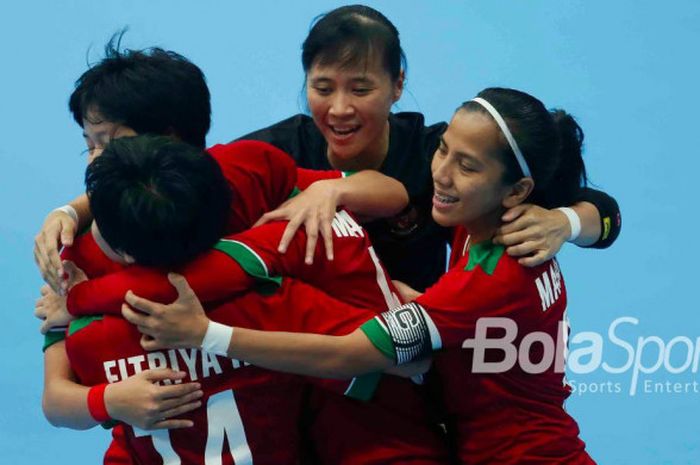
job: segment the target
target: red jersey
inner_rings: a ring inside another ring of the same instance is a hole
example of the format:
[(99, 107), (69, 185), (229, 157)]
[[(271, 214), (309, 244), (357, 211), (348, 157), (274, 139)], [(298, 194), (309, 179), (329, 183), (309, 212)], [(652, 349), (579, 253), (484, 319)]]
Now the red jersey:
[[(107, 315), (95, 317), (83, 317), (71, 323), (66, 341), (66, 349), (72, 367), (81, 383), (87, 385), (117, 382), (146, 369), (166, 367), (187, 372), (186, 381), (199, 381), (204, 392), (203, 407), (183, 416), (194, 421), (194, 427), (180, 430), (146, 432), (126, 425), (125, 445), (136, 463), (168, 463), (174, 459), (183, 464), (205, 465), (212, 457), (225, 464), (261, 463), (298, 464), (299, 427), (298, 423), (302, 402), (304, 379), (296, 376), (271, 372), (238, 361), (216, 356), (196, 349), (168, 350), (145, 352), (139, 344), (141, 335), (135, 327), (119, 317)], [(330, 298), (304, 283), (287, 280), (280, 289), (271, 296), (263, 297), (255, 293), (240, 296), (211, 311), (210, 318), (228, 325), (249, 326), (271, 330), (286, 328), (299, 328), (313, 320), (304, 318), (305, 310), (321, 305), (346, 316), (354, 312), (357, 316), (345, 327), (333, 326), (321, 321), (321, 330), (347, 332), (369, 316), (370, 312), (360, 312)]]
[[(435, 367), (442, 386), (442, 397), (448, 417), (448, 424), (457, 439), (459, 459), (466, 464), (593, 464), (584, 449), (585, 445), (578, 437), (578, 424), (564, 411), (563, 404), (570, 392), (563, 375), (565, 343), (568, 332), (565, 313), (566, 291), (556, 259), (533, 268), (523, 267), (505, 253), (503, 247), (486, 242), (471, 245), (466, 256), (453, 258), (454, 267), (414, 302), (387, 312), (361, 327), (378, 348), (401, 363), (441, 348), (453, 348), (436, 357)], [(458, 233), (453, 253), (459, 256), (466, 243), (467, 235)]]
[[(248, 228), (265, 212), (276, 207), (289, 197), (293, 192), (295, 181), (302, 189), (317, 180), (337, 178), (346, 175), (339, 171), (319, 171), (296, 169), (294, 163), (288, 155), (271, 145), (254, 141), (242, 141), (211, 147), (208, 152), (218, 163), (233, 192), (233, 198), (227, 230), (234, 232)], [(82, 268), (89, 278), (96, 278), (122, 269), (121, 265), (114, 262), (104, 255), (95, 242), (92, 233), (77, 236), (72, 247), (65, 248), (62, 253), (62, 259), (72, 261)], [(114, 439), (105, 456), (105, 463), (129, 463), (129, 453), (124, 446), (122, 425), (117, 425), (113, 431)], [(61, 328), (47, 334), (45, 347), (64, 338), (65, 334)], [(100, 308), (92, 304), (93, 309)]]
[[(397, 294), (372, 248), (366, 233), (350, 214), (341, 209), (333, 223), (335, 260), (330, 262), (325, 259), (321, 247), (317, 247), (314, 265), (304, 265), (306, 235), (302, 232), (297, 234), (284, 255), (277, 253), (277, 246), (287, 223), (272, 223), (231, 236), (218, 244), (215, 250), (204, 254), (180, 270), (202, 301), (219, 301), (255, 285), (279, 286), (281, 275), (296, 277), (332, 294), (345, 302), (364, 308), (389, 308), (399, 304)], [(441, 437), (428, 420), (430, 415), (422, 400), (419, 387), (406, 380), (387, 378), (380, 386), (377, 396), (371, 404), (361, 404), (337, 395), (314, 393), (314, 400), (318, 408), (313, 434), (317, 443), (323, 446), (318, 452), (323, 463), (403, 463), (410, 457), (416, 463), (443, 463), (446, 456)], [(69, 300), (72, 313), (94, 312), (91, 302), (98, 302), (97, 308), (106, 312), (119, 313), (125, 292), (130, 289), (142, 297), (165, 302), (174, 300), (176, 295), (164, 272), (132, 265), (128, 270), (78, 285), (72, 291)], [(365, 389), (374, 390), (374, 385), (365, 383), (368, 378), (359, 378), (350, 383), (334, 381), (321, 382), (327, 388), (363, 398), (367, 396)], [(338, 415), (354, 420), (338, 426)], [(386, 441), (386, 431), (392, 431), (392, 441)], [(333, 321), (332, 315), (326, 315), (318, 320)], [(300, 318), (294, 307), (290, 312), (293, 318)], [(345, 331), (349, 332), (358, 326), (344, 325)], [(305, 325), (304, 330), (322, 332)]]

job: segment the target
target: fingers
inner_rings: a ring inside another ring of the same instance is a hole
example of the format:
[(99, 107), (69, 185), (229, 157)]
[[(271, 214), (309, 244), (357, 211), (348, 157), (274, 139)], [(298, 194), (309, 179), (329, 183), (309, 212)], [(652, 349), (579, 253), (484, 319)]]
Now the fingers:
[(538, 243), (529, 241), (530, 242), (522, 242), (510, 247), (506, 247), (506, 252), (513, 257), (521, 257), (535, 253), (539, 253), (540, 248)]
[(140, 329), (147, 326), (149, 321), (148, 319), (148, 315), (144, 315), (137, 312), (133, 310), (127, 304), (122, 304), (121, 312), (124, 318), (129, 322), (134, 325), (138, 326)]
[(46, 318), (47, 311), (45, 307), (44, 308), (43, 303), (41, 299), (40, 298), (35, 307), (34, 316), (42, 320)]
[(287, 219), (287, 214), (285, 210), (281, 208), (278, 208), (274, 210), (266, 213), (252, 226), (254, 227), (258, 226), (274, 221)]
[(539, 265), (543, 263), (551, 257), (546, 251), (543, 250), (538, 252), (535, 255), (528, 257), (521, 258), (517, 261), (522, 265), (528, 267), (533, 267)]
[(526, 241), (535, 239), (534, 234), (528, 230), (522, 230), (515, 232), (504, 235), (499, 235), (495, 237), (493, 241), (494, 243), (503, 245), (508, 247), (522, 243)]
[(529, 204), (521, 204), (507, 210), (502, 216), (502, 221), (507, 223), (513, 221), (522, 215), (528, 208)]
[(305, 263), (309, 265), (313, 264), (313, 260), (319, 233), (318, 228), (318, 218), (315, 214), (305, 220), (305, 227), (307, 238), (306, 242), (305, 259)]
[(277, 250), (281, 253), (286, 253), (289, 245), (294, 237), (297, 230), (298, 230), (302, 223), (303, 218), (297, 217), (291, 219), (288, 224), (284, 231)]
[[(166, 429), (176, 429), (189, 428), (194, 426), (194, 422), (192, 420), (176, 419), (171, 419), (154, 423), (152, 427), (147, 429), (153, 430)], [(198, 407), (198, 406), (188, 410), (188, 411)]]
[(64, 226), (61, 231), (60, 238), (61, 243), (66, 247), (72, 247), (75, 234), (75, 228), (68, 227)]
[(168, 273), (168, 279), (178, 292), (178, 300), (182, 300), (183, 298), (187, 298), (194, 297), (194, 293), (190, 286), (185, 277), (179, 274), (175, 273)]
[(325, 221), (321, 223), (321, 234), (324, 240), (326, 255), (327, 259), (331, 262), (334, 258), (333, 243), (332, 229), (330, 221)]
[(504, 223), (498, 230), (497, 235), (499, 236), (503, 236), (525, 229), (530, 226), (536, 223), (535, 219), (528, 215), (521, 215), (516, 219), (508, 223)]
[[(151, 315), (157, 313), (162, 304), (157, 303), (137, 296), (130, 290), (126, 292), (125, 298), (126, 302), (132, 307), (146, 314)], [(132, 323), (137, 324), (133, 320)], [(124, 307), (121, 308), (124, 310)]]
[[(163, 417), (166, 418), (171, 417), (178, 414), (178, 413), (167, 415), (164, 414), (169, 411), (190, 403), (198, 401), (203, 395), (201, 387), (191, 392), (187, 392), (183, 394), (162, 399), (160, 403), (160, 408), (163, 413)], [(180, 386), (166, 386), (161, 389), (180, 387), (187, 385), (182, 385)]]
[[(158, 369), (151, 369), (145, 370), (141, 372), (141, 376), (152, 382), (155, 382), (165, 380), (174, 380), (183, 379), (187, 376), (186, 372), (181, 371), (177, 371), (167, 368), (160, 368)], [(190, 384), (185, 385), (180, 386), (190, 386)], [(198, 383), (193, 383), (194, 385), (198, 385)]]
[(42, 232), (35, 237), (34, 260), (38, 267), (43, 280), (47, 283), (58, 293), (61, 289), (59, 283), (59, 275), (55, 267), (51, 265), (45, 245), (44, 233)]

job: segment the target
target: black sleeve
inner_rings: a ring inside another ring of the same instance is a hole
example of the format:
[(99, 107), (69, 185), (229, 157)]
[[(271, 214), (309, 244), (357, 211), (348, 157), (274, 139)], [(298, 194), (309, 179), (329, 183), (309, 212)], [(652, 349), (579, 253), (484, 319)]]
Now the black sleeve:
[(585, 201), (594, 205), (599, 212), (601, 224), (601, 235), (596, 243), (584, 247), (602, 249), (608, 247), (613, 244), (619, 235), (621, 230), (621, 213), (617, 201), (612, 197), (601, 191), (587, 187), (582, 189), (577, 201)]

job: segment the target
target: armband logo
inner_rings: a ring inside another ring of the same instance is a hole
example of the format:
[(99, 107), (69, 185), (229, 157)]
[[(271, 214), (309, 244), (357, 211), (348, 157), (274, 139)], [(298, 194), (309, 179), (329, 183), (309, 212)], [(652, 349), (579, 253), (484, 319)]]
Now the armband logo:
[(409, 362), (418, 358), (431, 352), (430, 334), (423, 308), (419, 305), (415, 303), (410, 303), (385, 312), (381, 315), (386, 323), (387, 330), (394, 344), (396, 352), (398, 364)]
[(601, 238), (601, 240), (606, 240), (608, 237), (610, 233), (611, 229), (611, 218), (609, 217), (604, 217), (603, 220), (603, 232)]

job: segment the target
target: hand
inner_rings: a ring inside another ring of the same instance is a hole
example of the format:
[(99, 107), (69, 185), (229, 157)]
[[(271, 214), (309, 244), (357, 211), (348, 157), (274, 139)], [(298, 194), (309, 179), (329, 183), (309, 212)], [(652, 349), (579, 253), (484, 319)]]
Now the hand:
[(72, 245), (78, 226), (71, 216), (64, 212), (60, 211), (53, 211), (47, 216), (41, 229), (35, 237), (34, 252), (34, 258), (44, 280), (55, 292), (61, 294), (67, 292), (67, 286), (62, 280), (64, 271), (59, 253), (61, 246), (69, 247)]
[(34, 315), (38, 318), (42, 319), (43, 321), (40, 327), (40, 332), (45, 335), (51, 328), (55, 327), (66, 326), (73, 320), (73, 316), (67, 311), (66, 302), (66, 297), (55, 293), (51, 287), (44, 285), (40, 290), (41, 296), (37, 301), (35, 307)]
[(156, 383), (166, 380), (180, 380), (187, 375), (183, 372), (178, 372), (168, 369), (156, 369), (144, 371), (122, 381), (108, 385), (104, 394), (106, 408), (110, 416), (115, 419), (145, 430), (183, 428), (193, 426), (193, 421), (174, 418), (201, 406), (200, 398), (203, 394), (200, 383), (188, 383), (168, 385), (160, 385)]
[[(129, 290), (126, 295), (127, 305), (122, 305), (122, 314), (124, 318), (136, 326), (143, 335), (141, 339), (141, 345), (146, 350), (154, 350), (164, 348), (181, 348), (200, 347), (207, 330), (209, 321), (200, 302), (183, 276), (170, 272), (168, 279), (178, 292), (178, 298), (172, 303), (167, 305), (154, 302), (137, 296)], [(143, 313), (136, 313), (131, 307)]]
[(506, 251), (510, 256), (521, 257), (518, 262), (525, 266), (532, 267), (540, 264), (553, 257), (559, 250), (571, 233), (569, 223), (565, 214), (557, 210), (550, 210), (531, 204), (522, 204), (507, 210), (502, 219), (505, 223), (498, 230), (493, 240), (494, 244), (501, 244), (507, 247)]
[(391, 280), (394, 286), (400, 294), (403, 302), (409, 302), (414, 300), (423, 294), (414, 289), (407, 284), (401, 281), (397, 280)]
[(333, 180), (322, 180), (314, 183), (295, 197), (288, 200), (275, 210), (265, 214), (256, 222), (255, 226), (278, 220), (288, 220), (289, 222), (280, 241), (278, 249), (279, 253), (285, 253), (296, 232), (303, 223), (307, 236), (305, 259), (306, 264), (312, 264), (319, 233), (323, 237), (327, 260), (333, 260), (332, 223), (338, 204), (338, 193), (334, 186)]

